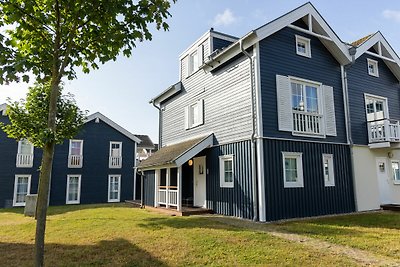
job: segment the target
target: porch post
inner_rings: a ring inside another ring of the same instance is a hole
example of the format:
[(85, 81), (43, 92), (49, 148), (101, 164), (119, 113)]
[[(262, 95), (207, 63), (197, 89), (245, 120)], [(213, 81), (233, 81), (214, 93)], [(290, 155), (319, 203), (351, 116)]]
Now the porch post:
[(158, 174), (160, 174), (159, 170), (155, 170), (155, 190), (154, 194), (155, 198), (154, 201), (154, 205), (155, 207), (159, 207), (158, 199), (159, 191), (158, 192), (159, 186), (159, 179), (160, 175)]
[(178, 203), (177, 210), (180, 211), (181, 211), (182, 207), (182, 188), (181, 190), (182, 184), (182, 166), (180, 166), (178, 167), (177, 178), (177, 205)]
[(170, 202), (169, 195), (170, 179), (170, 168), (167, 168), (166, 177), (166, 207), (168, 210)]

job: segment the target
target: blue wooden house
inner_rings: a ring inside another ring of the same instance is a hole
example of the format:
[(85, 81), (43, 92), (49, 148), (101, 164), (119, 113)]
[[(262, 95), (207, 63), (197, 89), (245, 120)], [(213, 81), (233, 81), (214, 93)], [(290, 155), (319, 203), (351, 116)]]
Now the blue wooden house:
[(361, 211), (379, 209), (381, 205), (392, 204), (400, 204), (400, 127), (399, 123), (400, 117), (400, 59), (396, 53), (381, 33), (377, 33), (367, 36), (353, 43), (356, 48), (353, 63), (344, 68), (346, 80), (345, 94), (348, 100), (349, 114), (349, 139), (352, 151), (355, 182), (355, 192), (357, 209)]
[(348, 44), (343, 43), (310, 2), (258, 28), (239, 38), (215, 31), (211, 29), (180, 55), (180, 80), (151, 100), (159, 110), (160, 124), (160, 150), (138, 166), (146, 175), (144, 201), (146, 205), (181, 210), (183, 206), (188, 205), (210, 209), (217, 213), (262, 221), (351, 212), (355, 210), (351, 157), (346, 125), (347, 121), (343, 90), (343, 67), (352, 62)]
[[(51, 180), (50, 199), (50, 205), (79, 204), (117, 202), (133, 199), (133, 195), (136, 176), (134, 169), (136, 165), (136, 149), (140, 139), (100, 113), (94, 113), (88, 117), (79, 134), (73, 140), (67, 140), (62, 144), (56, 146)], [(13, 139), (8, 138), (4, 132), (0, 130), (0, 156), (2, 160), (0, 166), (0, 207), (25, 206), (25, 195), (37, 193), (39, 174), (39, 169), (42, 153), (40, 149), (34, 147), (28, 142), (24, 140), (17, 142)], [(6, 105), (0, 105), (0, 122), (9, 123), (8, 118), (5, 114)]]

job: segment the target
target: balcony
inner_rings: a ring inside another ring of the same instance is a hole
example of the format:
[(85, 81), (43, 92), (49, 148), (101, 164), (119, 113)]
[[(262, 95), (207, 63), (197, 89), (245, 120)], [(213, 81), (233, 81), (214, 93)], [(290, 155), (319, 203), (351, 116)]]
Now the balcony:
[(109, 168), (121, 168), (122, 166), (122, 157), (120, 156), (110, 156), (109, 159)]
[(302, 111), (293, 111), (293, 132), (298, 134), (315, 135), (323, 135), (323, 118), (321, 114), (311, 113), (306, 112)]
[(368, 130), (369, 144), (370, 148), (390, 147), (390, 143), (395, 142), (400, 142), (400, 126), (399, 121), (395, 120), (387, 119), (383, 119), (379, 120), (371, 121), (367, 123)]
[(68, 158), (68, 167), (71, 168), (82, 168), (83, 162), (83, 156), (81, 155), (69, 155)]
[(17, 154), (16, 161), (16, 167), (25, 168), (29, 168), (33, 166), (33, 154)]

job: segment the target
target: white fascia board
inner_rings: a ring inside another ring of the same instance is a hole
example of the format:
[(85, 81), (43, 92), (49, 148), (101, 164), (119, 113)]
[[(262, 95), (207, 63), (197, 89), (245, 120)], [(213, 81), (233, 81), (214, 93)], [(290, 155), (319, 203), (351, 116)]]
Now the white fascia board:
[(177, 83), (169, 87), (161, 93), (152, 99), (151, 99), (149, 103), (153, 103), (157, 105), (158, 105), (164, 100), (181, 91), (182, 89), (182, 83), (180, 82)]
[(211, 147), (213, 144), (213, 140), (214, 136), (215, 135), (211, 134), (191, 148), (187, 150), (176, 158), (174, 162), (178, 167), (182, 165), (190, 159), (192, 158), (202, 151), (206, 148)]
[(5, 116), (6, 114), (7, 104), (5, 103), (1, 104), (0, 105), (0, 115), (1, 115)]
[(238, 41), (239, 39), (240, 38), (236, 37), (225, 34), (219, 32), (211, 31), (210, 37), (220, 38), (218, 39), (220, 39), (229, 41), (234, 42)]
[(204, 63), (200, 68), (202, 68), (207, 72), (208, 72), (221, 65), (226, 62), (226, 61), (239, 54), (242, 53), (242, 52), (240, 48), (240, 40), (242, 40), (244, 50), (245, 49), (247, 49), (257, 43), (259, 39), (257, 37), (254, 31), (252, 31), (237, 41), (226, 48), (220, 53), (215, 56), (210, 60)]
[(127, 130), (122, 127), (110, 119), (99, 112), (96, 112), (96, 113), (89, 115), (86, 120), (85, 123), (87, 123), (98, 118), (102, 121), (109, 125), (111, 127), (118, 131), (129, 138), (130, 139), (139, 144), (140, 142), (141, 144), (141, 140)]
[(179, 55), (179, 61), (180, 61), (192, 50), (193, 50), (197, 49), (198, 45), (202, 43), (210, 37), (210, 30), (209, 30), (198, 39), (192, 44), (183, 52)]
[(393, 61), (391, 61), (383, 59), (383, 60), (388, 67), (393, 73), (400, 82), (400, 58), (384, 37), (381, 32), (377, 32), (371, 37), (359, 46), (358, 45), (355, 57), (356, 59), (363, 55), (365, 53), (373, 46), (378, 42), (380, 42), (382, 46), (386, 49), (391, 57), (392, 57)]

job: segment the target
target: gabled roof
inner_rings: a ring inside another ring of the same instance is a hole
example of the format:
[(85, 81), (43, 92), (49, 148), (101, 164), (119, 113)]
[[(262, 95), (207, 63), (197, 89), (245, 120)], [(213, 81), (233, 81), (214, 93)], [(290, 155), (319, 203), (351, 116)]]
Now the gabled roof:
[[(242, 44), (244, 49), (249, 48), (257, 42), (269, 36), (286, 27), (289, 27), (301, 32), (312, 35), (318, 38), (324, 45), (341, 64), (347, 64), (351, 62), (351, 58), (349, 54), (347, 45), (343, 42), (339, 38), (312, 4), (309, 2), (301, 6), (274, 20), (250, 32), (236, 42), (232, 44), (203, 65), (203, 66), (207, 71), (221, 64), (227, 60), (240, 53), (241, 53), (240, 44)], [(301, 19), (307, 24), (308, 29), (301, 28), (292, 24), (293, 23)]]
[(141, 135), (135, 134), (136, 137), (141, 140), (141, 142), (138, 146), (138, 148), (149, 149), (154, 149), (155, 147), (155, 146), (152, 141), (148, 135)]
[(213, 134), (196, 138), (192, 139), (179, 143), (167, 146), (161, 148), (148, 158), (140, 163), (138, 167), (140, 169), (150, 169), (163, 166), (172, 166), (179, 167), (193, 157), (206, 148), (213, 145)]
[(130, 139), (137, 143), (141, 143), (141, 140), (127, 130), (122, 127), (110, 119), (99, 112), (96, 112), (96, 113), (89, 115), (86, 120), (85, 123), (98, 119), (104, 122)]
[(364, 43), (366, 41), (371, 37), (373, 36), (373, 34), (369, 34), (369, 35), (363, 37), (351, 43), (351, 45), (357, 47)]
[[(368, 38), (364, 37), (366, 39), (357, 46), (357, 50), (355, 56), (355, 60), (364, 54), (364, 53), (382, 59), (388, 67), (393, 73), (400, 82), (400, 58), (384, 37), (380, 31), (379, 31), (374, 34), (369, 36)], [(375, 53), (368, 51), (372, 46), (378, 52)]]

